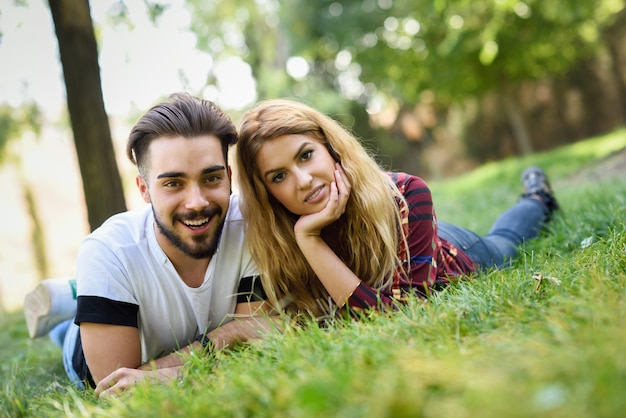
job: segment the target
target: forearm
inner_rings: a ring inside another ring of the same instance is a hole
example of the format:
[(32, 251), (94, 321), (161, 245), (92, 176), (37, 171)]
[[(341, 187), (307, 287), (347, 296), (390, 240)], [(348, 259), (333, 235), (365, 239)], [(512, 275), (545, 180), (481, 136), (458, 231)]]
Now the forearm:
[[(211, 331), (207, 334), (211, 342), (213, 349), (218, 350), (228, 349), (243, 343), (262, 338), (269, 332), (274, 330), (281, 329), (276, 316), (252, 316), (248, 317), (235, 319)], [(198, 344), (200, 348), (203, 348)]]
[[(241, 343), (261, 338), (269, 331), (279, 328), (275, 317), (255, 316), (234, 319), (233, 320), (211, 331), (207, 334), (212, 345), (212, 349), (219, 350), (231, 348)], [(170, 354), (143, 364), (139, 369), (144, 370), (165, 369), (163, 368), (179, 367), (184, 364), (184, 355), (193, 352), (201, 352), (205, 349), (198, 340), (175, 352)]]
[(141, 365), (138, 369), (141, 370), (153, 370), (170, 368), (177, 367), (181, 367), (184, 363), (184, 355), (189, 353), (193, 350), (202, 350), (202, 346), (199, 342), (195, 342), (177, 351), (156, 359), (151, 360)]
[(318, 278), (336, 304), (340, 307), (344, 306), (361, 281), (345, 264), (319, 236), (309, 236), (296, 236), (299, 247)]
[(394, 299), (384, 292), (375, 290), (364, 282), (360, 282), (362, 283), (357, 287), (353, 293), (348, 299), (346, 304), (352, 309), (357, 309), (355, 310), (364, 309), (386, 310), (389, 308), (395, 309), (398, 301)]

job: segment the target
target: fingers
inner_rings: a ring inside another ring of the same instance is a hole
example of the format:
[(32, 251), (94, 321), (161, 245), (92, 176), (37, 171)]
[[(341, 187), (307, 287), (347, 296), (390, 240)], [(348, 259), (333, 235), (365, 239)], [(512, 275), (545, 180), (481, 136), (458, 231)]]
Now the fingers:
[(130, 387), (135, 387), (142, 378), (143, 372), (135, 369), (121, 368), (116, 370), (99, 382), (94, 391), (95, 398), (106, 398), (120, 395)]
[(342, 167), (336, 162), (334, 174), (335, 181), (330, 183), (330, 194), (328, 202), (325, 209), (326, 215), (331, 217), (331, 223), (338, 219), (345, 211), (346, 205), (349, 199), (351, 190), (351, 186)]
[(337, 189), (338, 195), (338, 208), (341, 214), (345, 213), (345, 208), (350, 195), (351, 190), (351, 186), (343, 169), (339, 163), (335, 163), (335, 181)]
[(311, 236), (319, 236), (322, 229), (339, 219), (345, 212), (351, 191), (351, 185), (341, 165), (337, 163), (335, 166), (334, 175), (335, 181), (330, 183), (330, 189), (329, 198), (325, 207), (319, 212), (312, 214), (301, 216), (294, 226), (296, 235)]

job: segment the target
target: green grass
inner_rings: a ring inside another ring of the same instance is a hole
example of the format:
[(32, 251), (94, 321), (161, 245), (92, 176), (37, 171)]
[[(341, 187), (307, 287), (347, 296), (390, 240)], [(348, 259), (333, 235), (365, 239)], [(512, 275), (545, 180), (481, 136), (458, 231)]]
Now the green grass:
[(626, 186), (623, 173), (595, 177), (596, 170), (610, 166), (607, 155), (626, 147), (626, 132), (622, 131), (531, 157), (490, 164), (455, 179), (431, 184), (440, 219), (486, 231), (496, 216), (518, 198), (522, 168), (533, 163), (544, 167), (550, 176), (563, 210), (542, 238), (526, 245), (516, 263), (509, 269), (489, 272), (451, 286), (426, 303), (413, 300), (398, 313), (377, 315), (360, 322), (338, 323), (324, 330), (314, 326), (304, 330), (293, 328), (282, 334), (271, 334), (261, 342), (209, 358), (189, 357), (186, 378), (168, 385), (142, 385), (121, 398), (108, 401), (96, 401), (91, 394), (73, 390), (66, 382), (58, 350), (44, 339), (29, 341), (21, 314), (13, 314), (0, 320), (0, 354), (3, 358), (0, 399), (0, 416), (134, 417), (139, 416), (322, 417), (619, 417), (626, 411)]

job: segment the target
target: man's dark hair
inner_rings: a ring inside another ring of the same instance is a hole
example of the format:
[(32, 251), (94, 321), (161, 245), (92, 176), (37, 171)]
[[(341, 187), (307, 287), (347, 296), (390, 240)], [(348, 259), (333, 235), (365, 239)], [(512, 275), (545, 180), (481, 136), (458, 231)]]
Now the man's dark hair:
[(181, 136), (185, 138), (191, 138), (206, 135), (214, 135), (220, 139), (224, 160), (228, 164), (228, 147), (237, 143), (238, 138), (235, 126), (230, 118), (213, 102), (196, 98), (186, 93), (176, 93), (169, 96), (169, 101), (158, 104), (153, 107), (143, 116), (139, 120), (131, 131), (128, 140), (126, 152), (128, 157), (138, 168), (143, 177), (146, 173), (146, 153), (152, 140), (161, 137), (172, 137)]

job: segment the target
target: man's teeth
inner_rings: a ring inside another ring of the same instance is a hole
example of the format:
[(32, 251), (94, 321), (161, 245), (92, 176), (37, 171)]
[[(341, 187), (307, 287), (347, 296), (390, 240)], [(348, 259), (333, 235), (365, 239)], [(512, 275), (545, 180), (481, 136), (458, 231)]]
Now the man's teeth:
[(209, 221), (209, 218), (202, 218), (204, 219), (194, 220), (187, 220), (183, 221), (185, 225), (190, 226), (199, 226)]

